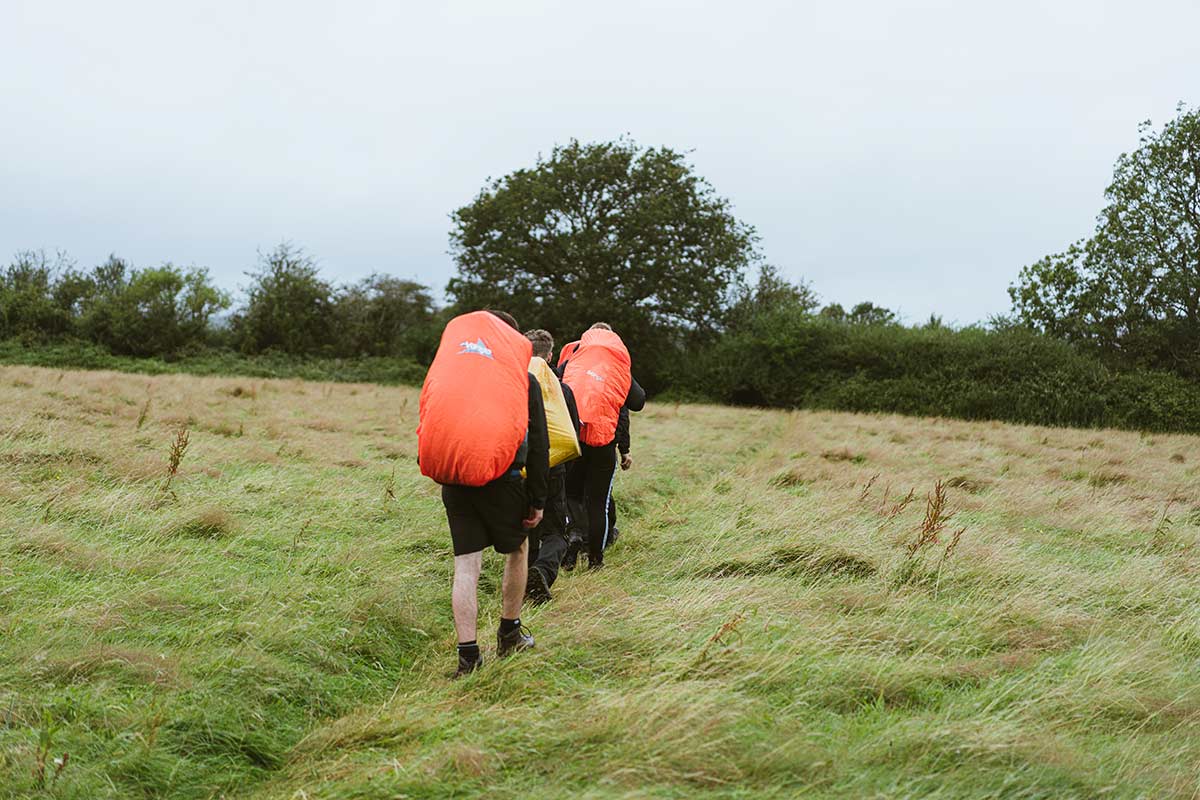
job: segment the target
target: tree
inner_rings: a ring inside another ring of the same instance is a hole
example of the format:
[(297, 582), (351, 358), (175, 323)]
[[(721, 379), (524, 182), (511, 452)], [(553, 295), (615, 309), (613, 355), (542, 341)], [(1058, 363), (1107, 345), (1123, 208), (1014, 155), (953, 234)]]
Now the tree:
[(76, 273), (64, 254), (60, 253), (52, 260), (44, 252), (25, 251), (17, 254), (12, 264), (0, 272), (0, 337), (22, 337), (26, 339), (39, 339), (56, 338), (69, 334), (73, 325), (72, 306), (73, 298), (60, 295), (57, 290), (64, 279), (74, 281)]
[(419, 283), (383, 275), (374, 274), (357, 283), (342, 289), (335, 301), (338, 333), (338, 348), (342, 355), (405, 356), (423, 358), (426, 341), (436, 312), (429, 288)]
[(210, 321), (215, 314), (229, 307), (230, 297), (210, 283), (208, 270), (197, 268), (184, 270), (168, 263), (156, 268), (134, 269), (114, 255), (75, 284), (60, 282), (64, 295), (78, 298), (81, 333), (90, 340), (104, 345), (116, 353), (138, 356), (169, 355), (190, 344), (204, 344), (208, 338)]
[(316, 263), (299, 248), (284, 242), (267, 254), (260, 254), (258, 271), (249, 274), (252, 279), (245, 308), (232, 319), (234, 336), (243, 352), (256, 353), (273, 350), (294, 354), (320, 354), (332, 348), (334, 321), (334, 288), (321, 278)]
[(890, 325), (898, 323), (894, 312), (882, 306), (878, 306), (871, 302), (866, 301), (856, 304), (848, 313), (841, 305), (836, 303), (825, 306), (819, 313), (820, 317), (839, 323), (855, 325)]
[(452, 213), (451, 251), (459, 270), (446, 289), (461, 310), (495, 306), (512, 312), (523, 326), (548, 328), (561, 339), (575, 336), (597, 319), (611, 322), (646, 364), (648, 350), (685, 336), (708, 333), (720, 327), (745, 269), (759, 260), (755, 230), (733, 217), (730, 206), (686, 161), (682, 153), (666, 148), (642, 148), (628, 139), (615, 142), (558, 146), (533, 166), (489, 182), (472, 203)]
[(1179, 106), (1177, 117), (1156, 132), (1149, 121), (1140, 126), (1139, 148), (1118, 158), (1105, 196), (1108, 203), (1098, 216), (1094, 235), (1023, 269), (1010, 291), (1016, 317), (1027, 326), (1097, 350), (1119, 364), (1166, 368), (1190, 377), (1200, 377), (1200, 112)]
[(782, 276), (775, 266), (768, 264), (761, 268), (757, 282), (753, 288), (742, 287), (739, 297), (728, 313), (729, 328), (740, 328), (757, 316), (781, 310), (792, 310), (802, 314), (810, 314), (819, 306), (819, 297), (807, 282), (793, 283)]

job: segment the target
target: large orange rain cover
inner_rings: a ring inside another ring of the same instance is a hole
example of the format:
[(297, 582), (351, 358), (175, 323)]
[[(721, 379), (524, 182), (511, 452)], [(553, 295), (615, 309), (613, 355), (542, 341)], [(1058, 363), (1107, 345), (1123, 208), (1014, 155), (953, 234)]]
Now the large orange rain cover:
[(579, 346), (568, 362), (562, 381), (570, 386), (575, 396), (581, 425), (580, 441), (591, 446), (603, 446), (612, 442), (615, 436), (620, 410), (626, 400), (631, 384), (631, 357), (623, 342), (615, 332), (592, 328), (581, 337)]
[(444, 329), (436, 356), (425, 378), (419, 401), (418, 454), (421, 473), (440, 483), (479, 487), (502, 476), (511, 466), (527, 433), (529, 388), (528, 367), (532, 353), (531, 342), (493, 314), (479, 310), (452, 319)]

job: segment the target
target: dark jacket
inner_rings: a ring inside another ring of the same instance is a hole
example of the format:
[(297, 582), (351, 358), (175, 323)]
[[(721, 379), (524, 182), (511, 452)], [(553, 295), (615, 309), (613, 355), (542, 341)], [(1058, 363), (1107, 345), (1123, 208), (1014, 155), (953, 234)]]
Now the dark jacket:
[(631, 386), (625, 403), (620, 410), (615, 438), (618, 450), (622, 454), (629, 454), (631, 445), (630, 432), (630, 411), (639, 411), (644, 408), (646, 397), (644, 390), (635, 380), (631, 378)]
[(580, 423), (578, 413), (577, 404), (571, 387), (560, 381), (560, 384), (572, 423), (577, 437), (580, 431)]
[(540, 385), (534, 375), (528, 373), (529, 385), (528, 405), (529, 421), (526, 443), (520, 450), (507, 475), (497, 480), (505, 480), (514, 473), (518, 473), (523, 467), (526, 472), (525, 485), (529, 506), (540, 509), (545, 507), (548, 490), (549, 468), (549, 439), (544, 405)]

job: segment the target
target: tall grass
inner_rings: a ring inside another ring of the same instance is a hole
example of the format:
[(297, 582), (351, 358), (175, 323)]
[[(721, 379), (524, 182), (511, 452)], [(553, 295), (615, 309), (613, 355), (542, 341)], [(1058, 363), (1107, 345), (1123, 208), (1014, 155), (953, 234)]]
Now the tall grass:
[[(1200, 650), (1200, 478), (1195, 437), (1058, 429), (873, 415), (652, 404), (632, 421), (637, 466), (616, 485), (623, 534), (602, 572), (565, 574), (548, 604), (523, 612), (539, 646), (453, 682), (454, 638), (449, 609), (450, 544), (436, 490), (414, 464), (415, 389), (166, 375), (149, 378), (154, 406), (138, 429), (148, 379), (132, 375), (9, 367), (0, 373), (0, 797), (102, 798), (627, 797), (1193, 797), (1200, 775), (1200, 695), (1194, 673)], [(501, 560), (489, 555), (481, 582), (481, 634), (497, 619)], [(177, 501), (160, 504), (164, 449), (183, 426), (190, 434), (171, 486)], [(898, 582), (917, 535), (924, 579)]]

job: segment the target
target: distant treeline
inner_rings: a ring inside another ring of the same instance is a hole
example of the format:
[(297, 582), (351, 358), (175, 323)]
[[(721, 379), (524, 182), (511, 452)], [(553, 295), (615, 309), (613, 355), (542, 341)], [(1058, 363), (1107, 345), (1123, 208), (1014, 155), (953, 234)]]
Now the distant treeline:
[[(1019, 325), (998, 323), (990, 328), (951, 329), (934, 320), (916, 328), (899, 324), (889, 310), (865, 302), (847, 311), (836, 305), (818, 306), (812, 292), (783, 281), (770, 270), (726, 309), (724, 328), (717, 336), (629, 341), (646, 381), (672, 397), (737, 404), (913, 414), (1055, 425), (1200, 432), (1200, 384), (1166, 372), (1137, 369), (1114, 369), (1093, 353)], [(353, 285), (337, 286), (323, 279), (312, 261), (286, 244), (263, 256), (239, 307), (202, 271), (167, 266), (136, 270), (115, 257), (88, 272), (31, 253), (19, 256), (0, 277), (0, 361), (53, 366), (419, 384), (435, 350), (445, 318), (456, 309), (438, 309), (427, 286), (391, 277), (373, 276)], [(553, 331), (563, 343), (574, 332)]]
[(213, 283), (207, 270), (166, 265), (139, 269), (114, 256), (90, 270), (81, 270), (61, 256), (52, 259), (35, 252), (20, 253), (0, 274), (0, 339), (15, 340), (32, 347), (69, 342), (87, 342), (115, 355), (173, 360), (214, 349), (250, 356), (271, 355), (331, 358), (397, 358), (427, 363), (438, 342), (438, 315), (429, 288), (414, 282), (376, 274), (351, 285), (336, 285), (324, 279), (313, 261), (291, 245), (282, 245), (260, 258), (241, 304), (234, 308), (231, 294)]

